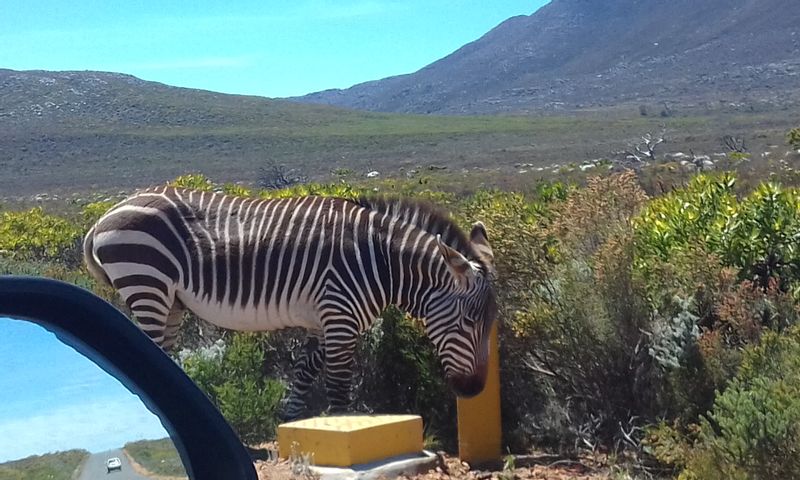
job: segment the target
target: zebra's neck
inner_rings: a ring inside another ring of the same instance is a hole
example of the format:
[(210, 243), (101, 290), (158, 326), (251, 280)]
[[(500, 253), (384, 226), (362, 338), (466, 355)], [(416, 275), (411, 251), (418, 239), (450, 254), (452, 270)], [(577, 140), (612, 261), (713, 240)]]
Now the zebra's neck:
[(390, 293), (387, 306), (394, 305), (415, 317), (422, 318), (426, 317), (426, 310), (427, 300), (439, 290), (447, 288), (449, 279), (446, 275), (446, 266), (442, 260), (437, 248), (435, 236), (412, 225), (403, 225), (388, 241), (389, 247), (386, 251), (386, 264), (389, 268), (389, 282), (385, 289)]

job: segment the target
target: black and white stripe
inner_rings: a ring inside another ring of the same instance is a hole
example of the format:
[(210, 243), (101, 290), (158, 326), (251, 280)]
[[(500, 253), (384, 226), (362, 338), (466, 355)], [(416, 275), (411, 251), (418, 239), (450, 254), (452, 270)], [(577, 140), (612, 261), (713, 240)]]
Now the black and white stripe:
[(444, 214), (420, 202), (361, 199), (357, 201), (313, 196), (270, 200), (229, 196), (210, 192), (162, 187), (141, 192), (118, 204), (97, 221), (85, 238), (84, 255), (91, 274), (113, 285), (129, 307), (145, 333), (166, 349), (174, 344), (184, 308), (201, 318), (224, 328), (248, 331), (274, 330), (289, 327), (303, 327), (311, 333), (296, 364), (296, 377), (288, 403), (288, 416), (297, 415), (303, 406), (303, 397), (324, 364), (329, 398), (333, 408), (342, 408), (348, 405), (352, 358), (357, 338), (388, 305), (395, 305), (425, 320), (426, 330), (439, 355), (451, 385), (459, 395), (478, 394), (485, 381), (489, 330), (496, 314), (493, 286), (493, 256), (482, 224), (475, 224), (469, 238)]

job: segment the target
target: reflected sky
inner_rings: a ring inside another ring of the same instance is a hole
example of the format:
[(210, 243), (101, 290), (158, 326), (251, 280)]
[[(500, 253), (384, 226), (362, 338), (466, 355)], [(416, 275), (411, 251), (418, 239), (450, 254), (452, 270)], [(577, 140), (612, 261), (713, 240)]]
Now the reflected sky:
[(0, 416), (0, 463), (32, 455), (78, 448), (96, 452), (122, 447), (125, 443), (141, 439), (154, 439), (166, 437), (167, 433), (156, 416), (146, 409), (140, 399), (125, 388), (120, 382), (70, 347), (58, 340), (55, 335), (32, 323), (0, 317)]

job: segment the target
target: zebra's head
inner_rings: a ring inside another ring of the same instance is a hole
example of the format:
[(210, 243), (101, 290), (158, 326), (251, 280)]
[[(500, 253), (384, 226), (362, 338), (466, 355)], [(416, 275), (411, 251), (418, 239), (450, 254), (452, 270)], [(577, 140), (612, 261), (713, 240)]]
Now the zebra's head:
[(447, 283), (448, 287), (432, 304), (426, 319), (426, 327), (428, 335), (434, 344), (443, 366), (448, 383), (457, 395), (463, 397), (472, 397), (483, 390), (487, 376), (489, 337), (497, 312), (493, 282), (495, 277), (492, 252), (483, 223), (476, 223), (472, 229), (469, 241), (476, 258), (472, 260), (446, 244), (437, 236), (438, 247), (452, 280)]

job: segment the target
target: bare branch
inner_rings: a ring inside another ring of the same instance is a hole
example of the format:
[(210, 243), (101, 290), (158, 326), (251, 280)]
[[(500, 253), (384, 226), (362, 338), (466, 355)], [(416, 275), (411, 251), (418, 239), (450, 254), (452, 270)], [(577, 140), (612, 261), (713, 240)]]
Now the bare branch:
[(542, 366), (539, 361), (535, 358), (533, 354), (529, 353), (526, 359), (523, 360), (524, 364), (529, 368), (534, 371), (551, 377), (558, 377), (558, 375)]
[(723, 141), (727, 148), (732, 152), (745, 153), (747, 150), (744, 137), (737, 137), (729, 135), (723, 136)]
[(296, 168), (287, 169), (285, 165), (274, 163), (270, 163), (269, 165), (259, 168), (258, 185), (263, 188), (270, 189), (280, 189), (289, 187), (296, 184), (306, 183), (308, 180), (307, 176), (299, 173)]

